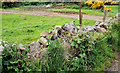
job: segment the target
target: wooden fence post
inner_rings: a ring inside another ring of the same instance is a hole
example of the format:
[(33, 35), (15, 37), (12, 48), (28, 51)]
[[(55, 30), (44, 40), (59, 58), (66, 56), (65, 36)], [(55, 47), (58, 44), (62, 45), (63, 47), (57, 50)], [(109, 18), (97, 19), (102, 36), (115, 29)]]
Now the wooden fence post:
[(81, 10), (81, 2), (79, 2), (79, 26), (82, 27), (82, 16), (81, 13), (82, 15)]
[(105, 10), (104, 11), (103, 22), (104, 23), (106, 18), (107, 12), (109, 11)]

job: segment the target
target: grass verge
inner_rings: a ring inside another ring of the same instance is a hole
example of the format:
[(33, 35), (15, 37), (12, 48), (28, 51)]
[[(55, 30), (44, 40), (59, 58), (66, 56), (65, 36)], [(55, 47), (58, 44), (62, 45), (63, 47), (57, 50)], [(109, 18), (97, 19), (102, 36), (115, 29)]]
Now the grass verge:
[[(41, 32), (46, 30), (47, 31), (53, 30), (51, 29), (56, 25), (62, 25), (66, 23), (68, 23), (74, 20), (76, 25), (79, 25), (79, 20), (78, 22), (77, 18), (61, 17), (55, 17), (57, 16), (50, 17), (42, 16), (30, 15), (14, 14), (2, 14), (2, 39), (6, 41), (10, 41), (8, 42), (13, 43), (16, 41), (17, 43), (21, 43), (24, 44), (28, 42), (31, 43), (29, 42), (35, 41), (40, 38), (40, 34)], [(83, 19), (83, 27), (88, 26), (92, 26), (94, 25), (96, 21), (85, 19)]]

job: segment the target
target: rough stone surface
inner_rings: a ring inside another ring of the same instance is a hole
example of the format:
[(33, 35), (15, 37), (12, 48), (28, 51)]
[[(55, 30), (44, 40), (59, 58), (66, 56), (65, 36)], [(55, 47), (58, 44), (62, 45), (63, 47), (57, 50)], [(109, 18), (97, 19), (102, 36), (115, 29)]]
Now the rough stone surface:
[(30, 42), (30, 46), (29, 44), (31, 50), (31, 54), (32, 53), (39, 51), (40, 46), (41, 47), (39, 43), (34, 41), (31, 43)]
[(117, 19), (120, 15), (120, 13), (118, 13), (114, 16), (116, 16)]
[(25, 50), (24, 45), (20, 44), (19, 45), (18, 47), (23, 50)]
[(0, 52), (1, 54), (4, 48), (1, 44), (0, 48)]
[(94, 26), (86, 26), (85, 29), (86, 32), (88, 32), (94, 29), (96, 27)]
[(77, 29), (78, 31), (76, 24), (75, 26), (74, 21), (70, 22), (68, 25), (68, 23), (63, 25), (62, 28), (64, 30), (70, 33), (77, 33)]
[(97, 31), (101, 33), (101, 32), (105, 32), (106, 30), (105, 29), (98, 26), (95, 27)]
[(46, 38), (42, 37), (39, 39), (38, 39), (37, 43), (42, 44), (45, 46), (47, 46), (48, 45), (47, 40)]
[(40, 36), (43, 37), (47, 37), (53, 35), (53, 34), (47, 31), (42, 31), (44, 32), (41, 32)]
[(98, 26), (99, 24), (98, 20), (95, 24), (95, 26)]
[(58, 30), (62, 29), (62, 26), (58, 25), (57, 25), (52, 29), (54, 30)]
[(51, 36), (51, 40), (54, 40), (58, 38), (58, 30), (53, 30), (52, 32), (54, 33), (52, 37)]

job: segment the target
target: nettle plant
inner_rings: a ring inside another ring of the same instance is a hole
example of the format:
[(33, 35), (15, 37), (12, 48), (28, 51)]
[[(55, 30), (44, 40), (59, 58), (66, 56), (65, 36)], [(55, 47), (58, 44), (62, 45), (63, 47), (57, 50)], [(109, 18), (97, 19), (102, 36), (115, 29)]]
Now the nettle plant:
[[(107, 32), (103, 33), (97, 33), (94, 31), (87, 33), (86, 32), (78, 33), (77, 34), (73, 36), (69, 36), (69, 43), (71, 43), (72, 49), (76, 50), (73, 53), (75, 54), (71, 54), (74, 56), (70, 59), (69, 63), (69, 67), (68, 65), (70, 71), (84, 71), (89, 70), (100, 71), (104, 70), (108, 65), (109, 67), (111, 63), (111, 59), (116, 57), (115, 56), (114, 50), (118, 50), (114, 47), (116, 45), (118, 47), (116, 44), (118, 44), (118, 37), (117, 39), (118, 32), (116, 31), (117, 29), (117, 25), (113, 24), (112, 27), (112, 29), (107, 29)], [(116, 35), (116, 37), (114, 36), (112, 35)], [(113, 42), (115, 43), (112, 43)]]
[(44, 56), (40, 59), (40, 63), (38, 64), (40, 64), (39, 69), (39, 71), (64, 71), (65, 70), (66, 72), (67, 66), (64, 58), (64, 54), (63, 56), (64, 51), (60, 45), (60, 41), (61, 43), (60, 39), (56, 39), (56, 40), (50, 42), (49, 47), (48, 45), (47, 51), (46, 51)]
[(72, 36), (70, 41), (68, 41), (72, 43), (71, 44), (72, 48), (76, 50), (74, 53), (73, 58), (71, 58), (70, 65), (71, 68), (69, 69), (72, 71), (84, 71), (90, 69), (90, 65), (91, 63), (89, 59), (90, 59), (89, 56), (91, 51), (93, 50), (94, 46), (93, 45), (95, 44), (94, 39), (95, 38), (91, 37), (87, 34), (77, 34), (73, 36)]
[(2, 42), (2, 46), (4, 46), (4, 49), (2, 53), (2, 68), (3, 66), (2, 70), (3, 72), (8, 71), (14, 71), (12, 72), (17, 71), (31, 71), (32, 70), (34, 65), (33, 64), (28, 58), (27, 52), (31, 51), (30, 50), (29, 48), (26, 48), (26, 50), (20, 49), (18, 48), (17, 44), (10, 45), (8, 42)]
[(37, 60), (34, 62), (29, 59), (27, 53), (30, 53), (30, 48), (25, 46), (23, 47), (27, 48), (25, 50), (21, 49), (17, 46), (17, 44), (10, 45), (10, 44), (6, 42), (2, 42), (2, 45), (4, 48), (2, 55), (2, 70), (3, 72), (8, 71), (27, 71), (25, 72), (32, 71), (84, 71), (89, 70), (100, 71), (104, 70), (107, 66), (110, 66), (112, 57), (113, 58), (115, 58), (115, 54), (114, 51), (117, 50), (118, 50), (118, 41), (119, 25), (117, 24), (112, 24), (114, 25), (110, 25), (106, 32), (102, 33), (97, 33), (94, 31), (89, 32), (87, 33), (83, 31), (84, 32), (79, 32), (72, 36), (69, 34), (65, 35), (65, 39), (66, 38), (65, 42), (68, 46), (69, 44), (70, 49), (68, 49), (69, 55), (68, 53), (69, 59), (66, 60), (64, 54), (67, 48), (62, 47), (66, 44), (62, 44), (60, 44), (64, 42), (59, 38), (53, 41), (52, 40), (48, 40), (49, 45), (47, 49), (42, 57), (37, 57)]

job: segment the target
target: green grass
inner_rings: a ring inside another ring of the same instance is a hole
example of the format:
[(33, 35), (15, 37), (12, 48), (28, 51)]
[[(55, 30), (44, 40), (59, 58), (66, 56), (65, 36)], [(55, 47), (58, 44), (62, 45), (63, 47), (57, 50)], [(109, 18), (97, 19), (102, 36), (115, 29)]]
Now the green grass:
[[(95, 15), (103, 16), (104, 15), (104, 11), (103, 13), (100, 9), (90, 9), (85, 7), (84, 9), (84, 6), (81, 10), (82, 13), (85, 13)], [(110, 12), (108, 12), (107, 16), (110, 17), (114, 16), (117, 12), (118, 14), (118, 5), (106, 5), (107, 8), (111, 8), (113, 10)], [(69, 12), (78, 13), (79, 11), (79, 9), (71, 9), (65, 8), (63, 9), (46, 9), (49, 11), (64, 12)]]
[[(51, 9), (44, 9), (42, 10), (49, 11), (62, 12), (67, 12), (78, 13), (79, 12), (79, 8), (78, 10), (79, 6), (77, 9), (73, 9), (69, 7), (73, 7), (71, 6), (75, 7), (76, 4), (72, 4), (72, 6), (71, 5), (71, 4), (66, 5), (68, 6), (64, 6), (67, 8), (61, 9), (53, 9), (55, 8)], [(90, 9), (89, 7), (85, 6), (86, 7), (82, 7), (81, 12), (84, 13), (91, 14), (92, 15), (96, 15), (103, 16), (104, 15), (104, 11), (103, 13), (100, 9)], [(118, 5), (104, 5), (108, 8), (112, 8), (112, 11), (108, 12), (107, 16), (110, 17), (111, 17), (118, 13)], [(4, 9), (2, 10), (21, 10), (23, 8), (21, 5), (20, 7), (16, 7)], [(24, 6), (25, 9), (26, 8), (31, 6)], [(37, 6), (33, 6), (31, 7), (36, 7)]]
[[(77, 18), (61, 17), (55, 17), (57, 16), (50, 17), (42, 16), (30, 15), (14, 14), (2, 14), (2, 39), (6, 41), (10, 41), (8, 42), (13, 43), (15, 42), (24, 44), (28, 42), (31, 43), (29, 42), (35, 41), (40, 38), (40, 34), (41, 32), (46, 30), (48, 31), (52, 30), (52, 28), (56, 25), (62, 25), (66, 23), (68, 23), (74, 20), (75, 20), (75, 24), (78, 25), (79, 25), (79, 20), (78, 22)], [(96, 21), (85, 19), (83, 19), (83, 27), (86, 26), (93, 26)], [(23, 20), (26, 18), (28, 20)]]

